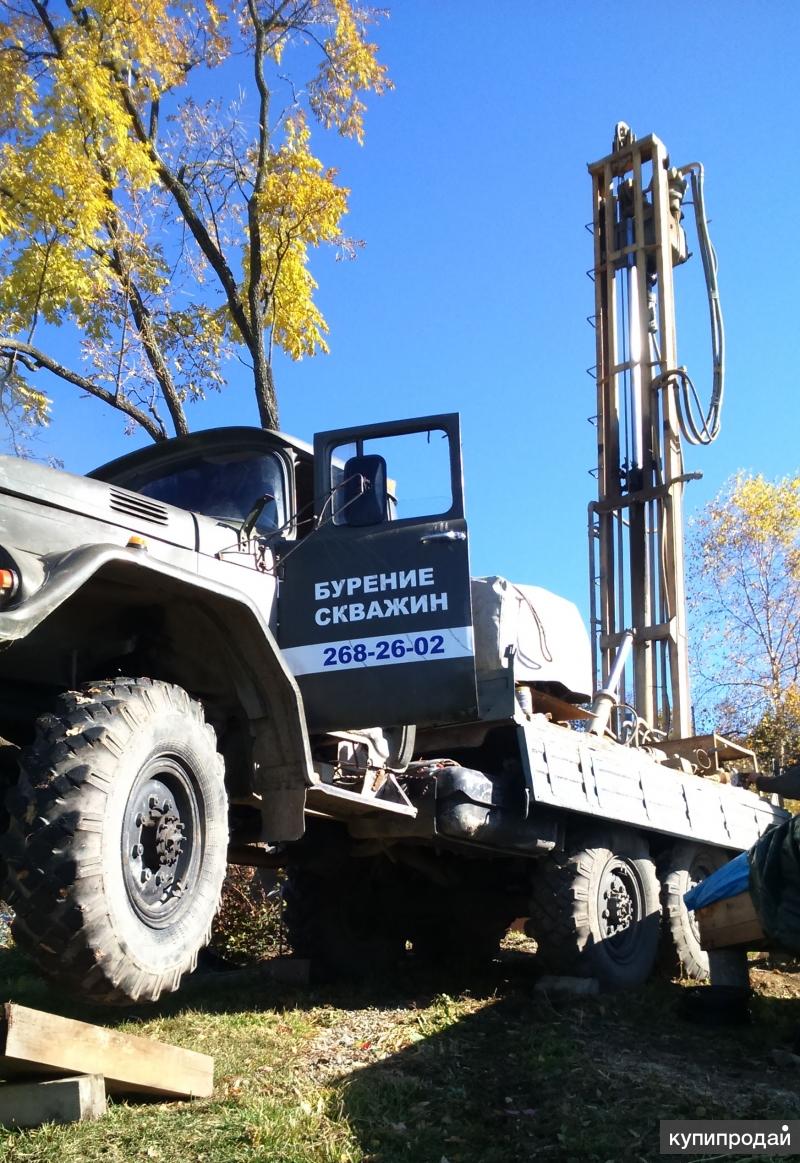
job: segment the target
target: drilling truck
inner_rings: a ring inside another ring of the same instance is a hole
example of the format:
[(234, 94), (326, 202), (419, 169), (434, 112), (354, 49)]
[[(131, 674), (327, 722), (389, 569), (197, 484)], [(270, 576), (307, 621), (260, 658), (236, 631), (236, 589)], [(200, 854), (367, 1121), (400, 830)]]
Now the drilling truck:
[[(572, 604), (535, 585), (470, 575), (458, 416), (445, 414), (324, 431), (311, 446), (277, 432), (242, 427), (203, 431), (131, 453), (83, 477), (9, 457), (0, 457), (0, 758), (6, 791), (0, 855), (15, 940), (56, 983), (97, 1003), (149, 1002), (178, 987), (209, 937), (228, 863), (285, 868), (286, 922), (294, 949), (321, 969), (347, 974), (379, 971), (405, 957), (491, 958), (510, 923), (524, 916), (541, 965), (554, 972), (594, 976), (611, 989), (643, 982), (666, 942), (676, 966), (696, 978), (708, 967), (682, 893), (781, 818), (781, 809), (725, 781), (725, 766), (752, 763), (752, 755), (731, 740), (691, 730), (682, 552), (683, 442), (706, 443), (717, 435), (722, 398), (723, 334), (713, 255), (702, 209), (702, 167), (672, 167), (662, 142), (619, 126), (611, 153), (592, 166), (599, 496), (590, 504), (591, 635)], [(673, 272), (688, 256), (682, 209), (690, 185), (709, 297), (715, 370), (710, 407), (698, 418), (693, 386), (675, 351)]]

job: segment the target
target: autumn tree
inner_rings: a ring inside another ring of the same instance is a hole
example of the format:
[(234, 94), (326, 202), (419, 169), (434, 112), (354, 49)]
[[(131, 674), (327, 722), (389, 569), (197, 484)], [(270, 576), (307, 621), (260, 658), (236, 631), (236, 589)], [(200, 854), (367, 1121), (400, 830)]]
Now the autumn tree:
[(700, 699), (723, 732), (747, 738), (762, 760), (789, 758), (800, 747), (800, 477), (787, 477), (772, 483), (760, 475), (740, 474), (733, 478), (694, 523), (690, 541), (689, 607), (694, 626), (694, 662)]
[[(238, 351), (250, 367), (261, 425), (276, 428), (279, 418), (271, 360), (276, 347), (295, 359), (326, 350), (326, 322), (314, 300), (316, 283), (309, 269), (309, 250), (326, 244), (350, 254), (355, 244), (341, 232), (349, 192), (311, 150), (314, 125), (362, 142), (366, 93), (382, 93), (390, 83), (367, 32), (371, 13), (350, 0), (232, 0), (219, 8), (210, 0), (19, 0), (1, 3), (6, 18), (0, 27), (0, 412), (11, 426), (46, 422), (49, 406), (45, 372), (118, 409), (156, 440), (188, 431), (186, 404), (223, 383), (223, 360)], [(74, 325), (81, 343), (71, 362), (58, 354), (57, 327)]]

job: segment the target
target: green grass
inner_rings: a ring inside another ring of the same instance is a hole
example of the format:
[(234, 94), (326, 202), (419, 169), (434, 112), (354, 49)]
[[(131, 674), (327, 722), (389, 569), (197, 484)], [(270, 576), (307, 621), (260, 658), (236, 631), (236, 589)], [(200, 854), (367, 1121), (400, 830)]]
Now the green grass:
[[(78, 1160), (228, 1163), (241, 1159), (278, 1163), (519, 1163), (535, 1160), (594, 1163), (658, 1159), (658, 1118), (800, 1118), (797, 1082), (774, 1064), (769, 1051), (785, 1043), (800, 1020), (800, 991), (793, 977), (756, 972), (755, 1022), (737, 1030), (704, 1030), (683, 1022), (678, 1015), (679, 985), (660, 982), (626, 995), (553, 1002), (532, 993), (533, 974), (523, 955), (512, 955), (481, 977), (424, 974), (413, 970), (361, 988), (299, 989), (223, 973), (189, 982), (182, 992), (149, 1010), (99, 1016), (122, 1029), (211, 1053), (216, 1058), (215, 1093), (212, 1100), (181, 1103), (112, 1102), (100, 1123), (0, 1132), (2, 1163), (71, 1163)], [(15, 949), (0, 949), (0, 995), (24, 1003), (94, 1021), (99, 1015), (50, 992)]]

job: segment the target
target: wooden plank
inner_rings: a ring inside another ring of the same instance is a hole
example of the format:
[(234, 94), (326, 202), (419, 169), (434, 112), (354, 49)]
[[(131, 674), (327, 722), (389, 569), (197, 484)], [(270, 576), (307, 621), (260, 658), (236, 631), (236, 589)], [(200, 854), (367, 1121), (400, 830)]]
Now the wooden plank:
[(34, 1127), (49, 1123), (65, 1124), (102, 1118), (106, 1111), (106, 1093), (103, 1075), (94, 1074), (68, 1078), (11, 1085), (0, 1083), (0, 1125), (8, 1127)]
[(718, 901), (696, 912), (700, 932), (701, 946), (707, 950), (737, 946), (756, 948), (764, 944), (766, 939), (749, 892), (744, 892), (732, 897)]
[(0, 1030), (0, 1077), (8, 1078), (34, 1074), (100, 1074), (105, 1076), (108, 1093), (147, 1093), (164, 1097), (209, 1097), (213, 1090), (213, 1057), (172, 1046), (139, 1036), (124, 1034), (102, 1027), (38, 1011), (13, 1003), (4, 1003)]

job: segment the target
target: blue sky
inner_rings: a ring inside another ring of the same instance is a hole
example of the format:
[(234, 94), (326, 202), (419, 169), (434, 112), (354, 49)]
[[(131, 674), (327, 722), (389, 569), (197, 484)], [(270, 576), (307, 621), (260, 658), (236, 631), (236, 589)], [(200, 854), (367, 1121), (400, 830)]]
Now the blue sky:
[[(594, 494), (594, 384), (584, 370), (594, 363), (592, 286), (584, 271), (591, 265), (591, 186), (585, 165), (609, 152), (614, 124), (625, 119), (641, 137), (653, 131), (667, 144), (674, 164), (702, 160), (728, 340), (728, 384), (721, 436), (713, 448), (687, 450), (687, 469), (704, 473), (686, 495), (689, 513), (705, 503), (738, 467), (780, 476), (800, 468), (796, 301), (800, 268), (797, 63), (800, 5), (733, 0), (663, 5), (536, 0), (480, 5), (469, 0), (398, 0), (376, 35), (397, 89), (370, 104), (364, 148), (333, 139), (317, 145), (352, 191), (348, 230), (368, 243), (353, 264), (315, 259), (320, 305), (329, 322), (331, 354), (298, 364), (279, 359), (276, 370), (283, 429), (308, 440), (319, 429), (441, 411), (461, 412), (473, 572), (544, 585), (587, 607), (586, 505)], [(59, 456), (70, 471), (82, 471), (147, 441), (124, 436), (121, 417), (62, 389), (55, 392), (55, 421), (38, 451)], [(706, 394), (711, 373), (699, 256), (676, 273), (679, 357)], [(246, 369), (229, 364), (230, 388), (190, 412), (193, 428), (257, 421)]]

